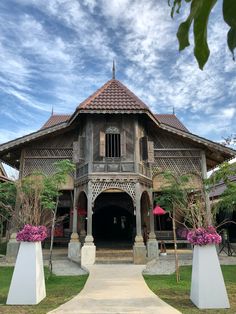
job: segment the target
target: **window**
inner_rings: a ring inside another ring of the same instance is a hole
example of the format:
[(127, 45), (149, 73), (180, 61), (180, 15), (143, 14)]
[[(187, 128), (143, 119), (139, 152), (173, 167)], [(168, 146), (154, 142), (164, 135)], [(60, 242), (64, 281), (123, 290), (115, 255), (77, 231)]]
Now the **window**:
[(117, 158), (121, 157), (121, 137), (119, 131), (116, 127), (110, 127), (106, 130), (105, 139), (105, 156), (108, 157), (117, 157)]

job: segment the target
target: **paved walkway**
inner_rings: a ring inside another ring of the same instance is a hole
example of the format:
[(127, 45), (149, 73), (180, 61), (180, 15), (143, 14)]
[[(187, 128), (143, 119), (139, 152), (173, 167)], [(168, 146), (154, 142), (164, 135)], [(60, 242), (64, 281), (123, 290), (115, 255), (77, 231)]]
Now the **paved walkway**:
[(62, 305), (58, 308), (48, 313), (51, 314), (107, 314), (105, 313), (128, 314), (130, 313), (135, 314), (178, 314), (179, 312), (164, 302), (153, 293), (147, 286), (142, 276), (142, 272), (145, 266), (124, 264), (102, 265), (94, 265), (89, 268), (90, 274), (83, 290), (78, 295), (68, 302)]

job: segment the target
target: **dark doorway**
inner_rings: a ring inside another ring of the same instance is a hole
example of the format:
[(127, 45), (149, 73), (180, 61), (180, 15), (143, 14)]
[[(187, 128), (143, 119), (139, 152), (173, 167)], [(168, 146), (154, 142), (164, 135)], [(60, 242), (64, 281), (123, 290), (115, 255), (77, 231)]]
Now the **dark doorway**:
[(135, 223), (134, 225), (133, 205), (132, 200), (128, 194), (122, 192), (118, 193), (104, 193), (100, 194), (95, 203), (93, 218), (93, 235), (96, 246), (101, 247), (117, 247), (124, 248), (131, 247), (133, 242), (134, 229)]

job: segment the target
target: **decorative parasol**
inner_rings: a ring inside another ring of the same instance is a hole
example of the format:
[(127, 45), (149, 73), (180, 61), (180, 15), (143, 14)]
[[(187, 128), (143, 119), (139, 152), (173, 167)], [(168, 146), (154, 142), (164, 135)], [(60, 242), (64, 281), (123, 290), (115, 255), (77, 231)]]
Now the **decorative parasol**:
[[(161, 232), (161, 225), (160, 216), (166, 214), (167, 212), (162, 208), (158, 205), (156, 205), (153, 210), (153, 214), (158, 216), (159, 225), (159, 229)], [(165, 251), (166, 253), (166, 249), (164, 241), (162, 240), (160, 244), (160, 247), (161, 253), (165, 253), (166, 255)]]
[(155, 215), (159, 215), (158, 216), (166, 214), (166, 211), (158, 205), (157, 204), (153, 210), (153, 214)]

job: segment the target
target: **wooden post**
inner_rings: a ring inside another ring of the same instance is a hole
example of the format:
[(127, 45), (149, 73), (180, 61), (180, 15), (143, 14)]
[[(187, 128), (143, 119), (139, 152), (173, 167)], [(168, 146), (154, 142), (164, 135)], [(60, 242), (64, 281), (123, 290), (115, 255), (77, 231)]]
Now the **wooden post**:
[(135, 142), (134, 147), (134, 155), (135, 169), (135, 173), (138, 173), (139, 171), (139, 166), (140, 156), (139, 149), (140, 151), (139, 147), (139, 143), (138, 126), (138, 121), (135, 120), (134, 125), (134, 138)]

